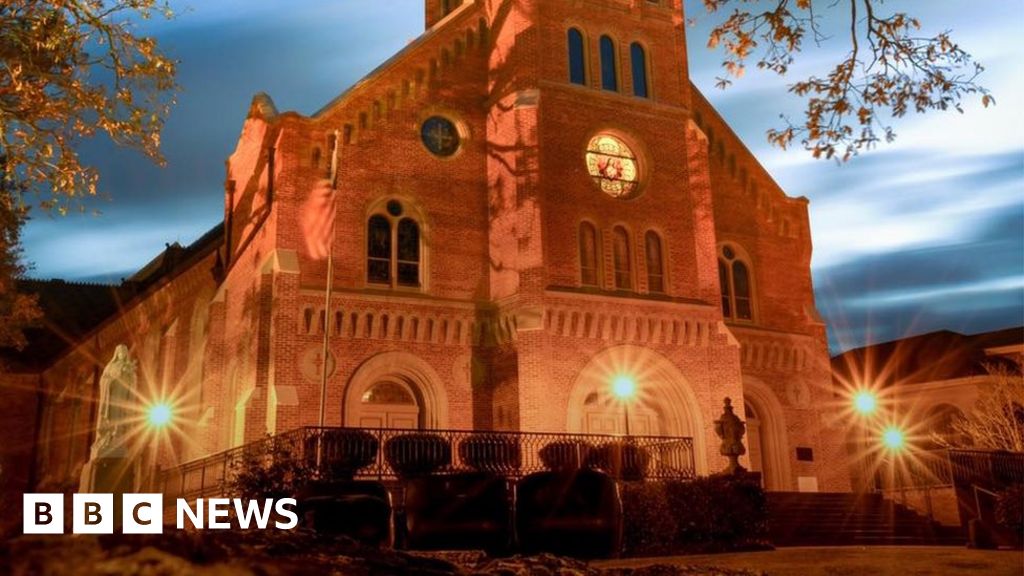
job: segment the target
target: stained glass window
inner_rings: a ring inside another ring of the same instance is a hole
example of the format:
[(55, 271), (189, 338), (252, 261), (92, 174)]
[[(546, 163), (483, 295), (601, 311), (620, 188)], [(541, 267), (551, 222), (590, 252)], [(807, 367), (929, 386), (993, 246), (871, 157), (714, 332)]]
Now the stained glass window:
[(603, 191), (611, 197), (625, 199), (634, 197), (637, 193), (639, 181), (639, 169), (637, 159), (632, 150), (620, 139), (611, 135), (604, 134), (594, 137), (589, 143), (586, 155), (586, 163), (589, 174)]
[(453, 121), (442, 116), (432, 116), (422, 123), (421, 130), (421, 136), (424, 146), (434, 155), (445, 158), (453, 156), (459, 149), (461, 144), (461, 138), (457, 127)]
[(368, 264), (367, 269), (368, 281), (373, 284), (383, 284), (388, 286), (421, 287), (422, 243), (420, 224), (414, 219), (405, 215), (407, 210), (398, 200), (391, 200), (385, 204), (386, 213), (382, 211), (370, 217), (367, 227), (367, 252)]

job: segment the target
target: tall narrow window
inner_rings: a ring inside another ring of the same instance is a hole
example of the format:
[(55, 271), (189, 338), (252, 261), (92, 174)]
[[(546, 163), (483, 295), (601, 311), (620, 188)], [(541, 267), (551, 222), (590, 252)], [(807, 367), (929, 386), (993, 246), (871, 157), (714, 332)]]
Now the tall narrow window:
[(419, 226), (413, 219), (405, 218), (398, 224), (397, 271), (398, 282), (400, 286), (420, 287), (420, 231)]
[(598, 242), (596, 229), (590, 222), (583, 222), (580, 227), (579, 241), (579, 245), (581, 269), (581, 284), (585, 286), (595, 287), (599, 287), (599, 269)]
[(600, 40), (601, 69), (602, 89), (613, 91), (618, 91), (618, 72), (615, 42), (608, 36), (602, 36)]
[(648, 231), (645, 238), (646, 263), (648, 279), (648, 291), (654, 293), (665, 293), (664, 263), (661, 237), (655, 231)]
[(623, 227), (615, 227), (613, 235), (613, 250), (615, 274), (615, 287), (619, 290), (633, 290), (630, 241), (628, 232)]
[(645, 50), (641, 44), (634, 42), (631, 46), (631, 63), (633, 86), (633, 92), (636, 97), (649, 98), (649, 90), (647, 72), (647, 59)]
[(396, 200), (390, 200), (380, 212), (369, 217), (367, 233), (367, 278), (369, 283), (394, 287), (420, 287), (422, 283), (422, 235), (420, 225), (415, 219), (406, 214), (403, 204)]
[(370, 219), (368, 227), (368, 262), (367, 266), (369, 283), (391, 284), (392, 253), (390, 221), (385, 216), (377, 215)]
[(722, 295), (722, 308), (724, 316), (731, 319), (748, 321), (753, 319), (753, 288), (749, 268), (746, 262), (740, 259), (736, 251), (733, 247), (727, 245), (720, 248), (719, 259), (719, 272)]
[(582, 32), (572, 27), (568, 32), (568, 57), (570, 82), (579, 85), (586, 85), (586, 64), (584, 38)]

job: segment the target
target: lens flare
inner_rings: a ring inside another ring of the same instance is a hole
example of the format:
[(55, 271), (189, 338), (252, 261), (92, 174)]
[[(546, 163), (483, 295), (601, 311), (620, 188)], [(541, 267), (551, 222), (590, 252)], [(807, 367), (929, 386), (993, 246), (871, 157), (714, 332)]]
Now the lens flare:
[(895, 452), (903, 450), (906, 445), (906, 440), (905, 433), (900, 428), (893, 426), (885, 428), (882, 434), (882, 441), (885, 447), (890, 451)]
[(869, 415), (875, 412), (877, 408), (877, 397), (873, 392), (866, 390), (862, 390), (855, 393), (853, 397), (853, 404), (856, 411), (863, 415)]
[(613, 380), (612, 389), (615, 396), (621, 400), (627, 400), (633, 398), (636, 393), (636, 382), (631, 376), (625, 375), (619, 375)]
[(147, 411), (147, 421), (150, 426), (154, 428), (163, 428), (170, 424), (174, 415), (173, 407), (169, 404), (164, 402), (160, 402), (149, 407)]

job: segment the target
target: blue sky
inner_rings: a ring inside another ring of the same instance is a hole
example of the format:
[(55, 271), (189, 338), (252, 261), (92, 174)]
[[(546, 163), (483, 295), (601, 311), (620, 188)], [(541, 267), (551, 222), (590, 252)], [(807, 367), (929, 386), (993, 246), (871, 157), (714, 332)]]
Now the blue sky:
[[(834, 350), (942, 328), (971, 332), (1024, 324), (1024, 64), (1024, 50), (1018, 40), (1024, 25), (1024, 3), (1017, 0), (973, 0), (887, 1), (884, 10), (906, 9), (921, 18), (925, 34), (950, 28), (955, 39), (987, 67), (981, 82), (992, 90), (999, 104), (988, 110), (971, 101), (964, 115), (949, 113), (907, 117), (897, 124), (898, 139), (845, 165), (813, 160), (801, 150), (781, 151), (766, 144), (765, 130), (778, 124), (780, 112), (799, 116), (801, 102), (785, 93), (788, 81), (818, 71), (847, 51), (840, 35), (818, 47), (809, 46), (787, 79), (753, 71), (723, 92), (713, 87), (723, 55), (704, 48), (710, 22), (697, 0), (687, 0), (688, 15), (697, 21), (688, 31), (692, 78), (789, 194), (810, 197), (818, 307), (828, 320)], [(82, 151), (84, 159), (101, 169), (102, 186), (112, 199), (90, 204), (102, 214), (34, 219), (24, 233), (26, 259), (34, 263), (33, 277), (109, 281), (130, 275), (171, 242), (189, 243), (215, 224), (222, 215), (224, 160), (233, 149), (253, 93), (268, 91), (281, 109), (312, 113), (422, 32), (422, 0), (215, 0), (172, 1), (180, 15), (172, 21), (144, 24), (168, 52), (180, 60), (179, 80), (183, 88), (163, 135), (168, 167), (157, 168), (139, 155), (97, 140)], [(827, 31), (842, 22), (826, 21)]]

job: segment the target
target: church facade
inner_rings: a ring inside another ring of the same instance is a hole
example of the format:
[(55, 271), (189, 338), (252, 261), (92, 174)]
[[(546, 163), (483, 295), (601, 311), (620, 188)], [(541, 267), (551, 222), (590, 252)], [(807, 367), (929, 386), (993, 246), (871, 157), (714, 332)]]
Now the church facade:
[[(693, 437), (697, 472), (707, 474), (724, 468), (713, 426), (728, 396), (748, 428), (746, 467), (761, 471), (768, 490), (850, 490), (842, 430), (838, 430), (825, 327), (815, 310), (810, 270), (811, 242), (806, 199), (787, 197), (688, 79), (683, 9), (679, 0), (425, 0), (426, 33), (312, 116), (279, 112), (265, 94), (254, 98), (236, 149), (226, 164), (224, 223), (189, 248), (172, 247), (134, 279), (136, 287), (111, 314), (47, 365), (9, 376), (40, 385), (37, 449), (32, 457), (38, 482), (75, 478), (92, 442), (99, 374), (120, 343), (138, 360), (140, 397), (165, 399), (175, 405), (175, 433), (159, 457), (165, 467), (319, 421), (322, 376), (327, 375), (324, 415), (326, 426), (575, 432)], [(636, 386), (626, 417), (611, 388), (625, 377)]]

